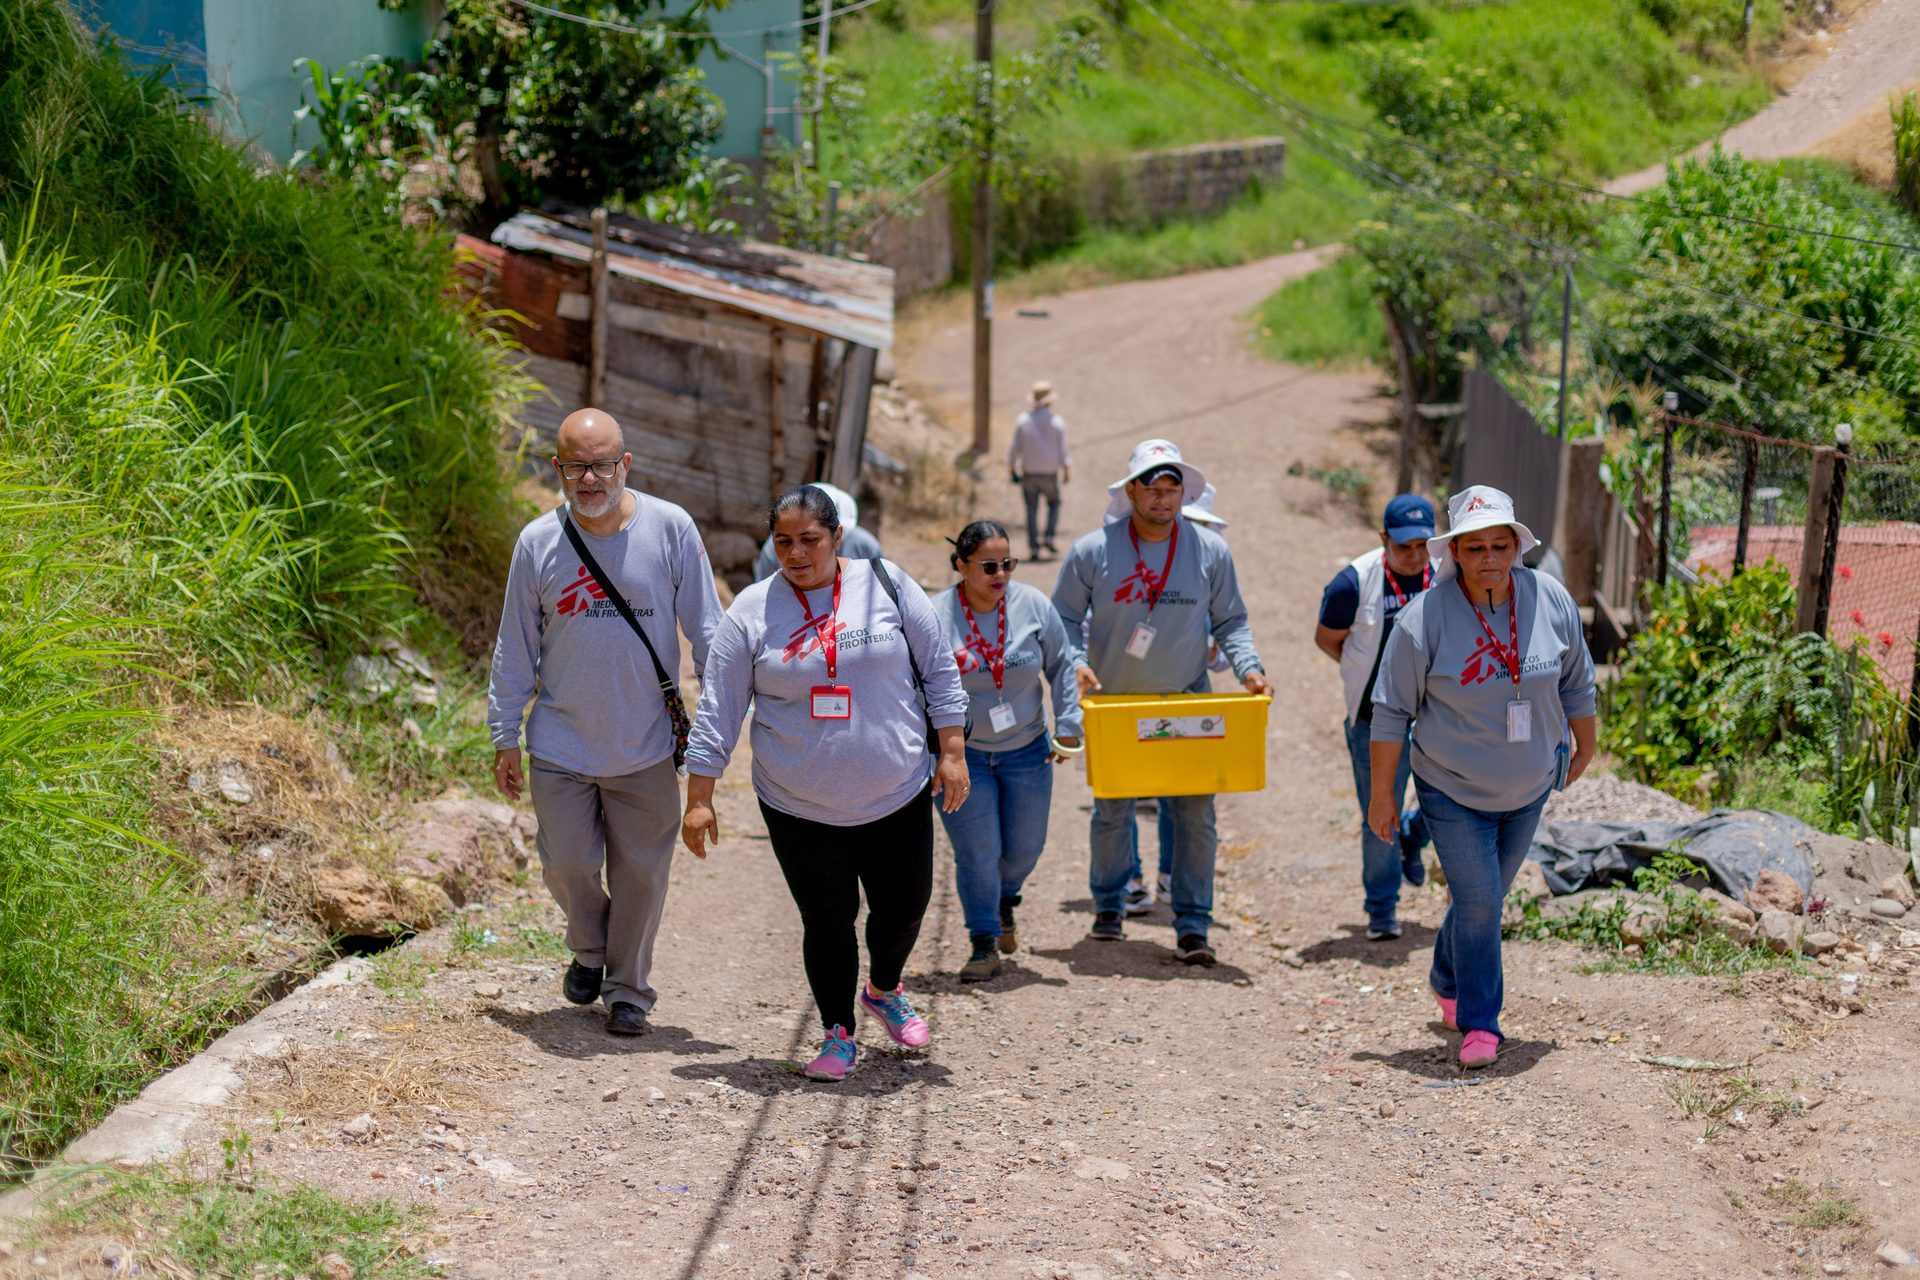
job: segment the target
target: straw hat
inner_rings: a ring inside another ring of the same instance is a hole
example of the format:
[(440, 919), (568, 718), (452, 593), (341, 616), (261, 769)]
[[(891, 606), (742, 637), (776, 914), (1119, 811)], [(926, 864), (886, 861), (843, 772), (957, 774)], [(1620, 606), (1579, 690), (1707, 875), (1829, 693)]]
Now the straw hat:
[(1200, 469), (1185, 462), (1177, 445), (1165, 439), (1150, 439), (1137, 444), (1130, 454), (1128, 473), (1108, 487), (1111, 494), (1122, 494), (1127, 484), (1147, 473), (1165, 467), (1171, 467), (1179, 472), (1185, 484), (1184, 502), (1188, 504), (1198, 503), (1208, 484)]
[(1505, 526), (1512, 528), (1519, 541), (1519, 556), (1523, 556), (1540, 544), (1528, 527), (1515, 519), (1513, 499), (1504, 492), (1489, 486), (1474, 485), (1451, 496), (1448, 503), (1449, 531), (1429, 538), (1428, 546), (1435, 582), (1454, 577), (1455, 563), (1447, 548), (1452, 539), (1465, 534), (1494, 527)]
[(1050, 406), (1054, 399), (1054, 390), (1049, 381), (1042, 380), (1035, 382), (1032, 386), (1030, 394), (1031, 402), (1034, 406)]

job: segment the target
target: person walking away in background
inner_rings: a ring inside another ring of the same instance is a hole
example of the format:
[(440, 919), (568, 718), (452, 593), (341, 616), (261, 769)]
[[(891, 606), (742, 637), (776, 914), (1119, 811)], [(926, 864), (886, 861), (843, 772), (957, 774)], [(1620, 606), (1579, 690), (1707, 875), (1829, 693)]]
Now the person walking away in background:
[[(865, 560), (881, 557), (885, 554), (877, 537), (859, 524), (859, 508), (856, 499), (842, 488), (822, 482), (817, 482), (812, 486), (826, 493), (833, 502), (840, 522), (841, 552), (846, 558)], [(774, 544), (774, 536), (770, 533), (761, 545), (753, 566), (753, 580), (759, 582), (781, 571), (781, 563)]]
[(1412, 771), (1416, 793), (1453, 898), (1435, 941), (1430, 980), (1445, 1026), (1465, 1033), (1458, 1060), (1469, 1069), (1492, 1063), (1502, 1038), (1497, 1019), (1504, 1001), (1500, 919), (1505, 895), (1525, 858), (1550, 791), (1579, 779), (1595, 751), (1595, 672), (1576, 605), (1558, 581), (1515, 562), (1538, 541), (1515, 517), (1511, 497), (1487, 486), (1471, 486), (1449, 500), (1449, 532), (1431, 539), (1433, 586), (1402, 609), (1387, 642), (1374, 691), (1369, 825), (1380, 840), (1391, 841), (1398, 830), (1399, 798), (1391, 789), (1411, 723)]
[[(1049, 382), (1041, 381), (1032, 385), (1029, 408), (1017, 417), (1009, 455), (1009, 466), (1013, 481), (1022, 489), (1031, 558), (1039, 559), (1043, 550), (1050, 555), (1057, 552), (1055, 541), (1060, 507), (1060, 485), (1070, 481), (1071, 460), (1064, 420), (1053, 409), (1055, 394)], [(1048, 506), (1047, 522), (1043, 533), (1038, 523), (1039, 504), (1044, 497)]]
[[(648, 976), (667, 889), (679, 799), (676, 770), (687, 720), (675, 681), (680, 663), (676, 622), (688, 639), (697, 672), (703, 669), (722, 612), (699, 531), (683, 508), (626, 487), (632, 461), (617, 421), (603, 411), (582, 408), (560, 424), (553, 460), (568, 501), (524, 527), (513, 550), (489, 681), (488, 716), (497, 786), (511, 800), (531, 789), (543, 881), (567, 919), (566, 944), (574, 954), (561, 983), (565, 999), (577, 1004), (606, 1001), (610, 1034), (640, 1035), (658, 996)], [(522, 773), (522, 718), (531, 767)]]
[[(1427, 543), (1434, 533), (1433, 504), (1415, 494), (1399, 494), (1385, 506), (1379, 547), (1368, 550), (1337, 573), (1324, 589), (1314, 640), (1317, 647), (1339, 663), (1346, 704), (1344, 727), (1358, 804), (1362, 816), (1361, 871), (1368, 940), (1391, 940), (1403, 935), (1397, 912), (1401, 882), (1418, 887), (1425, 883), (1425, 829), (1416, 809), (1400, 812), (1393, 839), (1379, 839), (1365, 820), (1372, 796), (1371, 755), (1373, 690), (1388, 635), (1400, 611), (1432, 583)], [(1392, 785), (1396, 803), (1406, 794), (1412, 756), (1403, 753)]]
[[(891, 1040), (911, 1050), (926, 1046), (930, 1033), (903, 990), (903, 971), (918, 935), (932, 889), (933, 797), (947, 813), (960, 807), (970, 787), (964, 749), (965, 691), (930, 601), (912, 579), (885, 560), (843, 560), (837, 506), (819, 486), (796, 486), (779, 493), (767, 516), (783, 569), (741, 591), (714, 635), (687, 757), (690, 780), (681, 837), (699, 859), (720, 839), (712, 796), (737, 744), (742, 722), (751, 708), (752, 781), (775, 856), (801, 914), (802, 960), (826, 1036), (805, 1073), (814, 1080), (839, 1081), (855, 1068), (855, 1002), (880, 1020)], [(860, 985), (856, 924), (862, 891), (866, 894), (869, 979)]]
[[(962, 581), (934, 598), (934, 608), (970, 699), (966, 760), (972, 786), (967, 804), (941, 816), (954, 852), (957, 886), (971, 943), (970, 955), (958, 974), (962, 982), (988, 981), (999, 971), (1001, 954), (1018, 950), (1016, 909), (1022, 886), (1045, 848), (1050, 810), (1053, 766), (1084, 749), (1073, 649), (1051, 600), (1037, 588), (1014, 582), (1008, 530), (995, 521), (969, 523), (954, 540), (950, 561)], [(1054, 731), (1050, 740), (1043, 691), (1052, 691)]]
[[(1249, 693), (1272, 693), (1255, 648), (1231, 553), (1220, 536), (1181, 517), (1182, 506), (1200, 499), (1206, 480), (1171, 441), (1153, 438), (1134, 447), (1127, 474), (1110, 489), (1128, 495), (1131, 515), (1077, 540), (1062, 564), (1052, 600), (1078, 651), (1077, 677), (1083, 698), (1091, 692), (1177, 694), (1205, 684), (1210, 638), (1216, 641)], [(1217, 960), (1209, 939), (1217, 840), (1213, 795), (1171, 797), (1176, 834), (1171, 896), (1178, 958), (1188, 964), (1211, 965)], [(1096, 914), (1091, 936), (1103, 942), (1122, 938), (1124, 901), (1136, 845), (1133, 799), (1095, 799), (1091, 827), (1090, 889)]]

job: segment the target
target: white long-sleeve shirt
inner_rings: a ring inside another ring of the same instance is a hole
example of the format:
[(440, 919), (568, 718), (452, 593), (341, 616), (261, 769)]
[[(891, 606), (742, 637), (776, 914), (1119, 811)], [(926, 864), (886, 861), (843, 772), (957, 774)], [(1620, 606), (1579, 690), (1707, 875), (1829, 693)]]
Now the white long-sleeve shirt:
[(1071, 466), (1071, 460), (1064, 419), (1045, 406), (1037, 406), (1017, 418), (1009, 456), (1010, 471), (1023, 474), (1057, 473)]

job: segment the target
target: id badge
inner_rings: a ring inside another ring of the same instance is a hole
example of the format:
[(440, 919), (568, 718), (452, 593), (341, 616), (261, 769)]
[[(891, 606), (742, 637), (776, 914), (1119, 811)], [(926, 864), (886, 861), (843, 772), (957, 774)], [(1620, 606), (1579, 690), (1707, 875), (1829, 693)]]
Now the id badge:
[(1139, 660), (1147, 657), (1156, 633), (1155, 628), (1145, 622), (1137, 623), (1125, 650), (1126, 655)]
[(849, 720), (851, 711), (851, 688), (840, 686), (816, 686), (811, 689), (812, 709), (812, 718), (819, 720)]
[(1002, 702), (991, 707), (989, 719), (992, 730), (995, 734), (1006, 733), (1016, 726), (1016, 713), (1010, 705)]
[(1531, 705), (1529, 701), (1515, 700), (1507, 703), (1507, 742), (1512, 743), (1523, 743), (1531, 740)]

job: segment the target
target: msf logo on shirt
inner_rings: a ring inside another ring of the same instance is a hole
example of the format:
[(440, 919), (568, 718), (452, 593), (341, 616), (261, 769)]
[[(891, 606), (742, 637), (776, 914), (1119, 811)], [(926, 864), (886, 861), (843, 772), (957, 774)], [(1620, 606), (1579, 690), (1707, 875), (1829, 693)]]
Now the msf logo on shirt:
[(1145, 602), (1164, 588), (1166, 579), (1143, 564), (1138, 566), (1133, 573), (1120, 584), (1113, 597), (1115, 603)]
[(583, 565), (575, 580), (564, 589), (556, 606), (556, 612), (563, 616), (587, 612), (593, 603), (606, 600), (606, 594)]
[(1470, 654), (1462, 669), (1460, 680), (1463, 686), (1473, 686), (1481, 684), (1497, 676), (1505, 677), (1510, 675), (1502, 657), (1503, 647), (1497, 647), (1492, 639), (1482, 636), (1480, 642)]
[(846, 630), (847, 625), (836, 619), (805, 621), (790, 636), (782, 651), (781, 660), (783, 664), (789, 664), (820, 650), (824, 638), (837, 636)]
[(970, 640), (963, 646), (954, 650), (956, 664), (962, 676), (986, 669), (1001, 655), (998, 649), (983, 636), (976, 640)]

